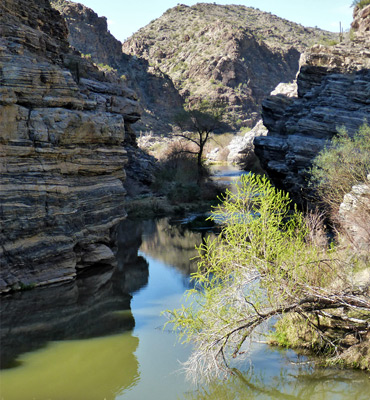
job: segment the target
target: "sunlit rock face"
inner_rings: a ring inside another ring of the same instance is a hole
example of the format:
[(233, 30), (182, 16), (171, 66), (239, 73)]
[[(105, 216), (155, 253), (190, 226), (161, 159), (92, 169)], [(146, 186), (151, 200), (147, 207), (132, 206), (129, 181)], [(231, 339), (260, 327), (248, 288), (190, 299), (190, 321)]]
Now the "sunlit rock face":
[[(277, 186), (291, 192), (299, 202), (308, 198), (307, 172), (318, 153), (338, 132), (339, 128), (344, 127), (350, 135), (354, 134), (365, 121), (369, 121), (370, 109), (370, 37), (369, 32), (355, 32), (353, 37), (347, 39), (335, 46), (327, 47), (320, 45), (314, 46), (302, 56), (300, 71), (297, 78), (298, 92), (297, 97), (292, 97), (282, 94), (268, 97), (263, 103), (263, 121), (268, 130), (267, 136), (257, 137), (254, 141), (255, 151), (259, 158), (263, 167)], [(362, 26), (359, 19), (359, 10), (355, 11), (355, 20), (358, 26)], [(361, 10), (361, 15), (368, 19), (368, 15)]]
[(345, 195), (343, 201), (340, 206), (339, 212), (339, 216), (343, 230), (346, 235), (357, 250), (361, 251), (362, 250), (369, 252), (370, 248), (370, 173), (367, 177), (367, 181), (362, 184), (353, 186), (351, 191)]
[[(82, 58), (70, 48), (67, 39), (68, 32), (65, 22), (58, 12), (51, 8), (48, 0), (2, 0), (0, 4), (0, 156), (0, 244), (1, 271), (0, 276), (0, 290), (34, 284), (39, 284), (71, 279), (76, 275), (76, 266), (84, 260), (92, 244), (109, 245), (111, 228), (127, 215), (123, 207), (126, 153), (123, 146), (125, 127), (141, 118), (137, 98), (134, 92), (126, 87), (117, 76), (99, 71), (90, 61)], [(101, 252), (103, 264), (111, 261), (106, 250)], [(100, 261), (96, 251), (94, 262)]]

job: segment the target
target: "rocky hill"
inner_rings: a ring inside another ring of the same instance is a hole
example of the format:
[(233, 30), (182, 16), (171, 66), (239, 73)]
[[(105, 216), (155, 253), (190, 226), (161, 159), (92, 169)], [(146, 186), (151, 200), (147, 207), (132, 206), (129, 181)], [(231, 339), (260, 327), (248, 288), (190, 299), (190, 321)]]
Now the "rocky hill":
[(136, 94), (123, 83), (115, 74), (100, 70), (89, 60), (82, 57), (69, 46), (67, 26), (60, 14), (51, 7), (48, 0), (2, 0), (0, 4), (0, 146), (0, 244), (0, 290), (73, 279), (78, 269), (100, 262), (109, 264), (113, 259), (113, 253), (109, 248), (111, 228), (126, 216), (123, 206), (125, 192), (124, 185), (127, 154), (123, 144), (126, 131), (130, 131), (130, 124), (140, 119), (140, 109)]
[(113, 36), (107, 29), (107, 21), (105, 17), (100, 17), (91, 9), (81, 4), (63, 0), (51, 0), (51, 5), (61, 13), (67, 23), (69, 32), (68, 39), (71, 45), (82, 53), (84, 57), (90, 59), (103, 70), (115, 70), (125, 83), (135, 90), (139, 97), (142, 116), (135, 126), (136, 132), (145, 131), (168, 132), (172, 130), (169, 124), (174, 109), (181, 106), (183, 100), (175, 88), (171, 79), (157, 68), (149, 64), (147, 60), (131, 56), (122, 52), (122, 43)]
[(74, 47), (85, 54), (89, 54), (94, 62), (108, 64), (123, 74), (129, 85), (137, 92), (143, 106), (142, 122), (136, 125), (138, 130), (162, 133), (171, 131), (172, 112), (185, 101), (195, 102), (205, 97), (226, 102), (228, 110), (227, 117), (231, 129), (254, 125), (259, 118), (262, 100), (281, 82), (289, 82), (294, 79), (298, 70), (300, 53), (313, 44), (321, 42), (331, 42), (338, 39), (336, 34), (302, 26), (255, 9), (242, 6), (225, 6), (201, 3), (191, 7), (180, 5), (169, 10), (136, 33), (122, 45), (123, 53), (119, 50), (120, 43), (107, 31), (106, 20), (84, 6), (64, 0), (52, 0), (52, 4), (62, 13), (69, 27), (69, 40)]
[(297, 81), (298, 93), (296, 97), (291, 97), (281, 94), (269, 97), (262, 103), (264, 124), (268, 129), (268, 134), (254, 139), (255, 150), (263, 166), (276, 185), (295, 194), (297, 201), (305, 198), (307, 190), (307, 170), (311, 165), (313, 159), (318, 153), (337, 133), (339, 127), (345, 127), (349, 134), (353, 135), (361, 124), (370, 119), (370, 5), (362, 9), (355, 8), (353, 30), (349, 38), (336, 46), (329, 47), (321, 45), (315, 45), (302, 56), (300, 71)]
[(253, 126), (259, 118), (261, 101), (281, 82), (290, 82), (296, 77), (300, 53), (310, 46), (321, 41), (328, 42), (336, 39), (336, 35), (316, 29), (304, 27), (259, 10), (242, 6), (199, 3), (190, 7), (181, 4), (168, 10), (160, 17), (141, 29), (123, 44), (123, 50), (126, 54), (147, 60), (151, 65), (170, 77), (183, 99), (191, 103), (206, 97), (211, 99), (224, 101), (228, 108), (227, 119), (233, 129), (243, 126)]

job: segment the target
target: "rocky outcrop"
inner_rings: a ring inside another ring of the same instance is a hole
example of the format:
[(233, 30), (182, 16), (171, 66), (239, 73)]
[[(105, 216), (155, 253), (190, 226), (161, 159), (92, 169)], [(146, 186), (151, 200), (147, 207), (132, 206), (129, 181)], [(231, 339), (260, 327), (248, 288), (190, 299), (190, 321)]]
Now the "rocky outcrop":
[(256, 138), (254, 142), (256, 152), (263, 167), (278, 187), (283, 188), (294, 194), (296, 200), (302, 201), (307, 193), (307, 171), (310, 167), (313, 159), (324, 146), (338, 133), (338, 129), (344, 127), (350, 135), (354, 134), (361, 125), (370, 117), (370, 43), (369, 36), (358, 35), (335, 46), (327, 47), (320, 45), (314, 46), (302, 57), (300, 71), (297, 79), (298, 89), (297, 97), (291, 97), (281, 94), (268, 97), (262, 104), (263, 111), (262, 115), (264, 124), (269, 130), (268, 135)]
[(107, 21), (105, 17), (100, 17), (91, 9), (83, 5), (65, 0), (51, 0), (52, 6), (60, 12), (66, 21), (69, 33), (68, 38), (71, 45), (86, 57), (94, 62), (102, 70), (114, 69), (124, 82), (139, 95), (142, 114), (141, 118), (135, 126), (135, 131), (152, 132), (158, 134), (169, 133), (172, 129), (169, 123), (174, 111), (182, 105), (183, 101), (170, 78), (146, 60), (122, 53), (122, 43), (113, 36), (107, 29)]
[(360, 185), (353, 186), (351, 192), (345, 195), (339, 210), (339, 216), (342, 228), (352, 244), (359, 250), (370, 251), (370, 174), (367, 178), (368, 181)]
[(127, 161), (126, 151), (122, 146), (126, 128), (141, 117), (136, 94), (113, 73), (103, 72), (70, 48), (67, 39), (68, 32), (65, 22), (58, 12), (52, 8), (47, 0), (3, 0), (0, 5), (0, 126), (0, 161), (1, 177), (0, 206), (0, 257), (1, 263), (0, 290), (73, 279), (77, 266), (90, 265), (98, 262), (109, 263), (113, 260), (106, 247), (110, 240), (110, 229), (126, 215), (123, 205), (125, 191), (123, 184), (125, 177), (124, 165)]
[(361, 8), (357, 5), (354, 11), (354, 18), (351, 27), (356, 33), (358, 35), (369, 35), (370, 33), (370, 5), (364, 6), (366, 7)]
[(256, 136), (263, 136), (267, 134), (267, 130), (264, 126), (261, 119), (255, 126), (254, 128), (244, 134), (244, 136), (238, 136), (234, 137), (228, 146), (229, 152), (227, 160), (231, 163), (236, 163), (241, 164), (247, 168), (245, 169), (250, 169), (255, 163), (257, 161), (254, 152), (254, 147), (253, 143)]

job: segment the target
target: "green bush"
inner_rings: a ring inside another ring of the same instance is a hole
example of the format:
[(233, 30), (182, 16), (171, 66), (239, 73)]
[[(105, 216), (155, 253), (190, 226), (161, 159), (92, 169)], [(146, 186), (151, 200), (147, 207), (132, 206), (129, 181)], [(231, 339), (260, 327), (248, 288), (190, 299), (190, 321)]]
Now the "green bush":
[(352, 4), (352, 7), (357, 7), (361, 9), (370, 4), (370, 0), (354, 0)]
[(313, 162), (313, 166), (310, 171), (311, 176), (310, 181), (310, 185), (316, 192), (324, 203), (329, 206), (334, 216), (337, 212), (345, 194), (349, 192), (354, 185), (365, 182), (367, 176), (370, 172), (370, 127), (365, 123), (352, 138), (351, 138), (343, 128), (336, 137), (334, 137), (330, 145), (320, 152)]

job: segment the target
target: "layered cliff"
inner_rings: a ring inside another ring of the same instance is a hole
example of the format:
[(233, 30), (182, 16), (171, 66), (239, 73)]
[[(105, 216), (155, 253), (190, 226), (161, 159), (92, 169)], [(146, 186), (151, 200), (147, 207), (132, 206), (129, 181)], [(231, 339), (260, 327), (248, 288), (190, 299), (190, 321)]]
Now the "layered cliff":
[[(307, 171), (310, 167), (313, 159), (324, 146), (338, 133), (338, 129), (344, 127), (351, 136), (370, 117), (370, 34), (365, 30), (352, 33), (351, 37), (336, 46), (328, 47), (320, 45), (314, 46), (302, 56), (300, 71), (297, 79), (298, 95), (292, 98), (282, 94), (268, 97), (262, 104), (262, 116), (269, 133), (265, 136), (256, 138), (254, 142), (256, 152), (264, 168), (277, 186), (290, 191), (299, 200), (303, 200), (307, 193)], [(370, 5), (361, 10), (355, 9), (356, 26), (368, 26), (370, 15)]]
[(126, 152), (122, 145), (127, 128), (141, 117), (136, 94), (112, 73), (105, 73), (70, 48), (67, 38), (68, 32), (64, 19), (50, 5), (48, 0), (3, 0), (0, 4), (0, 126), (0, 168), (1, 172), (0, 211), (0, 257), (1, 263), (0, 290), (69, 279), (73, 279), (78, 268), (100, 262), (111, 263), (114, 255), (108, 246), (110, 228), (126, 216), (123, 206)]
[(170, 78), (146, 60), (131, 56), (122, 52), (122, 43), (113, 36), (107, 29), (107, 21), (105, 17), (100, 17), (91, 9), (81, 4), (63, 0), (51, 0), (51, 5), (62, 14), (67, 24), (69, 33), (68, 38), (71, 45), (103, 69), (114, 69), (130, 88), (134, 89), (140, 99), (142, 114), (141, 118), (135, 126), (135, 131), (153, 131), (157, 133), (164, 133), (172, 130), (170, 124), (174, 109), (180, 107), (183, 101)]

